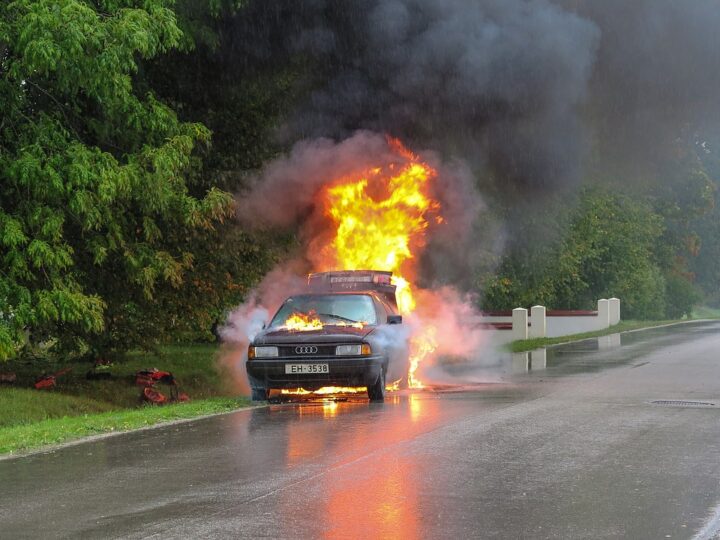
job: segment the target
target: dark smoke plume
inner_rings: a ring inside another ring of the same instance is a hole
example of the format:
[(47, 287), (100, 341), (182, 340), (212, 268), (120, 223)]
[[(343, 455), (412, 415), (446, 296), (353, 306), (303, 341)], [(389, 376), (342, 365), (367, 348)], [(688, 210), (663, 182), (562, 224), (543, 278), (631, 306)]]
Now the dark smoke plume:
[(259, 0), (249, 2), (227, 33), (233, 36), (232, 52), (250, 63), (269, 65), (294, 56), (307, 69), (301, 85), (310, 92), (281, 131), (288, 142), (317, 137), (343, 138), (360, 129), (391, 133), (415, 147), (430, 148), (470, 163), (480, 186), (511, 201), (547, 193), (567, 185), (580, 184), (588, 158), (627, 177), (636, 169), (657, 167), (671, 153), (678, 139), (698, 131), (718, 132), (720, 71), (720, 8), (715, 0), (431, 0)]
[(720, 32), (720, 6), (715, 0), (694, 0), (683, 2), (668, 0), (599, 0), (563, 1), (581, 17), (591, 20), (600, 28), (602, 37), (591, 80), (586, 118), (597, 142), (596, 160), (627, 177), (634, 173), (660, 175), (668, 162), (677, 159), (678, 143), (683, 139), (711, 134), (717, 138), (720, 119)]
[(584, 98), (600, 34), (594, 24), (545, 1), (501, 0), (386, 0), (349, 2), (318, 1), (302, 8), (309, 25), (301, 30), (293, 44), (296, 49), (318, 56), (327, 67), (326, 83), (316, 90), (295, 119), (293, 132), (308, 136), (344, 136), (360, 127), (389, 133), (421, 145), (456, 154), (476, 165), (488, 164), (492, 173), (526, 188), (558, 186), (577, 177), (582, 135), (575, 110)]

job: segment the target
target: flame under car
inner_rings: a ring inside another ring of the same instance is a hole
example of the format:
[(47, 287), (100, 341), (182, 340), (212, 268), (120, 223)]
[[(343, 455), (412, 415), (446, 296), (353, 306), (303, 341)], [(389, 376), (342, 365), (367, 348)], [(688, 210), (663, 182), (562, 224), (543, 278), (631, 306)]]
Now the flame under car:
[(405, 354), (399, 326), (402, 322), (395, 300), (395, 291), (389, 272), (355, 271), (312, 274), (309, 279), (309, 292), (289, 297), (283, 304), (265, 329), (249, 345), (247, 369), (253, 400), (266, 400), (272, 389), (302, 388), (311, 391), (330, 386), (345, 387), (365, 386), (371, 401), (384, 401), (387, 372), (391, 362), (397, 362)]

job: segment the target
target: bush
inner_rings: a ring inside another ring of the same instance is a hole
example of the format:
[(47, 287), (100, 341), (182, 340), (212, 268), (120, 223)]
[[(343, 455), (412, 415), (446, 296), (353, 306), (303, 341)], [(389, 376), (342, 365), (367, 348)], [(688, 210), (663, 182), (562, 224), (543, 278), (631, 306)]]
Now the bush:
[(614, 295), (622, 300), (622, 315), (624, 319), (649, 320), (659, 320), (664, 318), (666, 302), (665, 295), (666, 284), (663, 275), (657, 266), (652, 264), (645, 264), (637, 266), (634, 271), (621, 274), (613, 287)]
[(618, 297), (623, 301), (623, 317), (638, 319), (661, 319), (665, 314), (665, 279), (656, 261), (655, 250), (663, 232), (663, 219), (646, 203), (612, 192), (594, 189), (583, 193), (576, 208), (571, 211), (568, 227), (563, 237), (555, 245), (549, 246), (533, 259), (521, 254), (511, 253), (505, 258), (497, 276), (486, 280), (483, 307), (487, 309), (509, 309), (513, 307), (542, 304), (554, 309), (592, 309), (600, 298)]
[(666, 278), (666, 285), (665, 289), (666, 305), (665, 312), (667, 318), (674, 319), (690, 316), (693, 308), (700, 300), (701, 296), (695, 287), (687, 279), (680, 275), (672, 274)]

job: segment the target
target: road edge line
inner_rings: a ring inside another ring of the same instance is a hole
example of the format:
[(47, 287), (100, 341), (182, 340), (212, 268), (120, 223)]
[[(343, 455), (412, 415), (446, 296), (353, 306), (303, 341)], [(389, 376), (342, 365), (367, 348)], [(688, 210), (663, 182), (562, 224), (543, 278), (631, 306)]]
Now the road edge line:
[(714, 513), (706, 520), (703, 527), (693, 538), (693, 540), (710, 540), (718, 537), (718, 533), (720, 533), (720, 504), (715, 509)]

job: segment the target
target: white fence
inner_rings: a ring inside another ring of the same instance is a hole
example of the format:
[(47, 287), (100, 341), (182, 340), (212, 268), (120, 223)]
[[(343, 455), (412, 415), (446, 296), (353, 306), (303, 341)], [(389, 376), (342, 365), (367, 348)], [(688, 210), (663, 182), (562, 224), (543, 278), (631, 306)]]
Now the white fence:
[(555, 337), (602, 330), (619, 323), (621, 319), (620, 306), (620, 300), (616, 298), (598, 300), (596, 311), (573, 310), (548, 310), (543, 306), (533, 306), (528, 315), (528, 310), (524, 308), (517, 308), (509, 312), (491, 312), (485, 313), (479, 318), (478, 322), (498, 330), (497, 335), (493, 340), (500, 344), (512, 341), (532, 338)]

